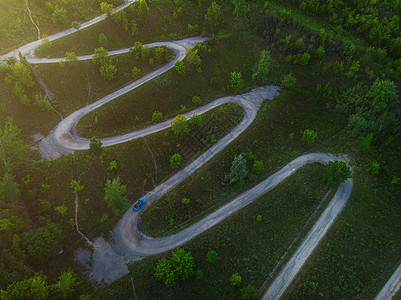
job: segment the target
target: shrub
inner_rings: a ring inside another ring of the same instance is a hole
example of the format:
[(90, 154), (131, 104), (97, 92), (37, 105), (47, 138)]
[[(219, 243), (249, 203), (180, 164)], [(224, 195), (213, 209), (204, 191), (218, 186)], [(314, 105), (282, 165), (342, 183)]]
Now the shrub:
[(242, 76), (240, 72), (233, 72), (229, 75), (231, 76), (230, 84), (231, 88), (234, 92), (238, 92), (239, 90), (243, 88), (244, 84), (243, 79), (241, 78)]
[(178, 115), (178, 116), (174, 118), (171, 124), (171, 127), (174, 133), (178, 135), (183, 135), (189, 131), (186, 118), (182, 115)]
[(163, 116), (162, 112), (156, 111), (154, 113), (153, 111), (152, 117), (152, 121), (156, 123), (160, 121), (161, 120)]
[(299, 64), (303, 66), (307, 65), (308, 64), (311, 57), (309, 53), (306, 52), (302, 54), (299, 59)]
[(135, 78), (135, 79), (140, 77), (141, 71), (139, 68), (135, 67), (132, 69), (132, 77)]
[(198, 96), (193, 96), (192, 99), (193, 104), (196, 105), (200, 105), (202, 102), (201, 98)]
[(255, 160), (254, 164), (253, 165), (252, 172), (257, 175), (261, 174), (263, 172), (264, 168), (263, 161), (259, 160)]
[(234, 285), (238, 285), (240, 284), (242, 280), (241, 276), (238, 273), (234, 273), (234, 275), (233, 273), (230, 279), (231, 285), (236, 286)]
[(290, 89), (294, 88), (296, 82), (296, 78), (293, 75), (293, 73), (289, 73), (291, 74), (283, 75), (281, 81), (281, 86), (285, 88)]
[(170, 166), (172, 169), (176, 169), (177, 168), (181, 165), (182, 161), (182, 158), (180, 154), (175, 154), (170, 157)]
[(251, 300), (255, 298), (257, 294), (257, 289), (253, 286), (249, 284), (249, 285), (241, 289), (241, 299), (246, 300)]
[(207, 256), (207, 260), (209, 263), (213, 263), (217, 261), (218, 259), (218, 253), (216, 251), (212, 250), (210, 250), (209, 252), (208, 250)]
[(327, 185), (331, 188), (338, 188), (339, 185), (344, 181), (349, 178), (351, 178), (351, 170), (347, 163), (343, 161), (330, 161), (328, 164), (326, 174), (325, 174)]
[(304, 144), (309, 145), (313, 143), (317, 137), (317, 133), (316, 132), (312, 130), (306, 129), (303, 133), (302, 140)]
[(181, 61), (176, 61), (175, 66), (176, 71), (180, 74), (184, 74), (186, 71), (186, 69), (184, 63)]
[(374, 158), (370, 163), (369, 170), (370, 170), (372, 175), (376, 175), (379, 174), (380, 165), (379, 164)]

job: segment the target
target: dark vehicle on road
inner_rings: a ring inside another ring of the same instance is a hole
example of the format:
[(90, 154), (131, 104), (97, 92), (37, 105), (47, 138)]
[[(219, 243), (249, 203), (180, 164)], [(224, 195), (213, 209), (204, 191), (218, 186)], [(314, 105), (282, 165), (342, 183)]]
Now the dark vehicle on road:
[(146, 201), (146, 199), (144, 198), (140, 198), (133, 206), (133, 210), (137, 211), (143, 206)]

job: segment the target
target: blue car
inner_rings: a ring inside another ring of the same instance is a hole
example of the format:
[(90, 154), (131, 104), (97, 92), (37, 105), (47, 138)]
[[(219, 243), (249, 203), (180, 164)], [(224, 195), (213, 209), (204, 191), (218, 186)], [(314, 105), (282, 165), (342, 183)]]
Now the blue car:
[(145, 198), (140, 198), (135, 204), (134, 203), (133, 210), (137, 211), (143, 206), (146, 201), (146, 199)]

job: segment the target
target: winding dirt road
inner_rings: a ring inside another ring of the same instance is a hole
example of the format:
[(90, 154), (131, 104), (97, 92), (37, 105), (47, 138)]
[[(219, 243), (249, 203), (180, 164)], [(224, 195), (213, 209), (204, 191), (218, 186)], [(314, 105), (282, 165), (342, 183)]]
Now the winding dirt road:
[[(297, 158), (256, 186), (240, 195), (203, 219), (178, 233), (171, 236), (160, 238), (154, 238), (144, 235), (138, 228), (138, 222), (141, 214), (146, 208), (197, 170), (239, 136), (252, 123), (256, 116), (260, 105), (265, 99), (273, 99), (279, 92), (279, 87), (269, 86), (255, 89), (246, 94), (221, 98), (185, 114), (186, 119), (195, 114), (200, 115), (220, 105), (231, 102), (237, 103), (244, 108), (245, 114), (240, 124), (208, 150), (190, 164), (144, 196), (148, 201), (142, 210), (138, 213), (128, 210), (117, 225), (114, 234), (115, 241), (111, 246), (101, 238), (95, 241), (94, 260), (94, 269), (98, 268), (101, 275), (96, 278), (99, 282), (104, 279), (108, 283), (122, 276), (128, 272), (125, 263), (126, 257), (137, 258), (158, 254), (178, 247), (222, 221), (276, 186), (305, 164), (317, 161), (323, 163), (338, 159), (334, 156), (322, 153), (310, 153)], [(81, 137), (77, 134), (76, 125), (83, 116), (90, 112), (137, 87), (174, 67), (174, 63), (185, 58), (187, 49), (192, 47), (196, 43), (207, 39), (198, 37), (176, 41), (155, 43), (149, 44), (150, 47), (165, 46), (175, 51), (176, 56), (172, 61), (161, 68), (126, 86), (73, 113), (60, 122), (47, 138), (42, 140), (40, 146), (42, 155), (46, 159), (56, 159), (62, 154), (89, 148), (89, 140)], [(340, 185), (335, 196), (306, 237), (301, 245), (274, 281), (262, 299), (276, 299), (280, 297), (332, 224), (345, 205), (352, 191), (352, 178)], [(147, 128), (123, 135), (101, 139), (104, 146), (114, 145), (145, 136), (165, 129), (170, 127), (171, 119)], [(65, 58), (48, 59), (35, 57), (34, 50), (42, 42), (39, 40), (28, 44), (0, 57), (1, 61), (8, 56), (18, 57), (19, 51), (32, 63), (55, 63)], [(73, 33), (78, 30), (71, 29), (48, 37), (51, 41)], [(80, 30), (107, 18), (103, 15), (83, 24)], [(110, 56), (128, 52), (129, 48), (111, 51)], [(79, 61), (91, 59), (92, 55), (78, 56)], [(123, 9), (135, 1), (130, 0), (116, 10)]]

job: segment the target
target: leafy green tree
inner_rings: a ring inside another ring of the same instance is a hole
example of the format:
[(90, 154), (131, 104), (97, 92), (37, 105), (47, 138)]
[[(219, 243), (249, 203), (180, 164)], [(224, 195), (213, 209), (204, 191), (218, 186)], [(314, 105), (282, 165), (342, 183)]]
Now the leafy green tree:
[(246, 11), (245, 0), (231, 0), (232, 3), (234, 7), (233, 14), (237, 16), (237, 19), (241, 13), (241, 15)]
[(106, 63), (105, 65), (100, 66), (100, 72), (102, 77), (107, 80), (112, 80), (116, 77), (117, 67), (114, 65), (110, 63)]
[(166, 48), (164, 47), (156, 47), (155, 52), (155, 56), (156, 60), (160, 63), (162, 63), (165, 59)]
[(174, 133), (181, 136), (188, 132), (189, 130), (186, 118), (182, 115), (177, 115), (173, 120), (171, 124), (171, 127)]
[(81, 26), (81, 23), (77, 21), (73, 21), (71, 24), (72, 28), (77, 29), (75, 30), (79, 30)]
[(97, 47), (94, 51), (94, 56), (93, 54), (92, 61), (96, 64), (101, 65), (101, 66), (106, 64), (109, 61), (108, 52), (102, 47), (98, 48)]
[(9, 173), (5, 173), (1, 181), (0, 182), (0, 200), (2, 201), (7, 200), (13, 202), (17, 200), (20, 195), (19, 185), (18, 184), (15, 180), (15, 176)]
[(230, 281), (231, 285), (236, 286), (234, 285), (238, 285), (240, 284), (242, 280), (241, 276), (237, 273), (233, 273), (230, 279)]
[(109, 17), (111, 16), (114, 11), (114, 5), (112, 4), (110, 4), (106, 2), (101, 2), (100, 5), (101, 11), (107, 15)]
[(325, 58), (325, 51), (323, 46), (319, 46), (321, 47), (318, 47), (315, 51), (314, 55), (317, 59), (322, 60)]
[(156, 111), (154, 113), (153, 111), (152, 117), (152, 121), (156, 123), (160, 121), (161, 120), (163, 116), (162, 112)]
[(70, 186), (73, 190), (75, 194), (76, 193), (82, 191), (84, 189), (84, 185), (81, 185), (80, 180), (71, 179)]
[(139, 78), (141, 74), (141, 70), (139, 68), (135, 67), (132, 69), (132, 76), (135, 78)]
[(131, 36), (136, 36), (139, 32), (138, 26), (136, 22), (132, 20), (130, 24), (131, 24)]
[(293, 73), (288, 73), (290, 74), (283, 75), (281, 81), (281, 85), (283, 88), (290, 89), (294, 88), (296, 82), (296, 78), (293, 75)]
[(207, 260), (209, 263), (213, 263), (217, 261), (218, 259), (218, 253), (214, 250), (210, 250), (209, 252), (208, 250), (207, 256)]
[(5, 122), (3, 127), (0, 126), (0, 174), (3, 174), (7, 172), (11, 172), (14, 168), (17, 165), (26, 157), (28, 156), (30, 145), (24, 142), (22, 138), (20, 129), (16, 125), (10, 117)]
[(184, 63), (181, 61), (176, 61), (175, 66), (176, 71), (180, 74), (184, 74), (186, 71), (186, 69)]
[(22, 237), (21, 242), (27, 253), (31, 263), (37, 266), (41, 265), (48, 261), (56, 255), (61, 237), (62, 232), (58, 225), (54, 223), (47, 224), (48, 225), (29, 230), (24, 233)]
[(224, 180), (229, 182), (231, 184), (235, 182), (237, 182), (242, 186), (245, 180), (244, 180), (248, 173), (246, 161), (246, 160), (241, 154), (237, 156), (236, 156), (233, 161), (231, 166), (230, 173), (231, 174), (226, 175)]
[(146, 25), (149, 19), (149, 8), (146, 2), (146, 0), (140, 0), (137, 12), (139, 22), (142, 26)]
[(78, 59), (75, 53), (73, 52), (66, 52), (65, 55), (66, 61), (69, 62), (77, 62), (78, 60)]
[(188, 278), (194, 274), (194, 268), (195, 264), (192, 256), (190, 252), (186, 252), (183, 248), (177, 248), (172, 254), (172, 264), (174, 268), (175, 273), (179, 276), (178, 277), (183, 279), (184, 280), (188, 279)]
[(351, 178), (351, 170), (347, 163), (343, 161), (330, 161), (327, 166), (327, 170), (325, 176), (327, 184), (330, 188), (338, 188), (339, 185), (346, 180), (346, 179)]
[(150, 55), (151, 51), (150, 47), (148, 45), (144, 45), (142, 48), (141, 52), (141, 56), (142, 60), (146, 60)]
[(108, 39), (106, 35), (104, 33), (100, 33), (99, 36), (99, 44), (100, 46), (105, 48), (106, 46), (107, 48), (108, 43)]
[(193, 104), (198, 105), (200, 105), (202, 102), (201, 98), (198, 96), (193, 96), (192, 99)]
[(154, 274), (156, 278), (157, 279), (161, 281), (168, 287), (175, 285), (178, 276), (174, 273), (171, 261), (165, 258), (163, 258), (156, 264), (155, 274)]
[(195, 266), (193, 258), (190, 252), (186, 252), (184, 249), (178, 248), (172, 253), (171, 261), (163, 257), (157, 264), (155, 270), (155, 276), (158, 280), (162, 281), (168, 287), (175, 285), (177, 280), (180, 278), (185, 280), (194, 274), (194, 268)]
[(379, 173), (380, 166), (378, 162), (374, 159), (373, 160), (372, 159), (370, 163), (369, 170), (370, 170), (372, 175), (378, 175)]
[(244, 82), (242, 78), (241, 79), (242, 75), (240, 72), (233, 72), (229, 75), (231, 75), (230, 85), (232, 90), (235, 92), (237, 92), (243, 88), (244, 84)]
[(259, 160), (255, 160), (254, 164), (253, 165), (252, 172), (257, 175), (261, 174), (264, 170), (264, 168), (263, 161)]
[(129, 205), (130, 201), (126, 196), (127, 191), (126, 186), (120, 183), (119, 177), (112, 179), (112, 182), (109, 178), (106, 182), (105, 191), (105, 196), (104, 198), (107, 203), (109, 208), (113, 211), (113, 213), (117, 216), (121, 215), (126, 209)]
[(182, 161), (182, 158), (180, 154), (175, 154), (170, 157), (170, 167), (173, 169), (177, 168), (181, 165)]
[(309, 62), (311, 57), (309, 53), (306, 52), (302, 54), (299, 59), (299, 64), (303, 66), (306, 66)]
[(186, 59), (188, 62), (190, 64), (196, 68), (200, 66), (202, 63), (202, 61), (198, 53), (198, 50), (197, 50), (193, 48), (188, 50), (187, 49), (187, 54)]
[(214, 38), (215, 33), (218, 31), (223, 22), (223, 14), (221, 8), (222, 7), (215, 2), (212, 2), (211, 6), (209, 7), (207, 12), (205, 16), (204, 23), (205, 28), (208, 33), (212, 33), (212, 37)]
[(89, 152), (94, 156), (96, 157), (100, 157), (102, 155), (103, 151), (103, 146), (102, 142), (94, 137), (93, 136), (90, 140), (89, 148)]
[(12, 64), (10, 67), (11, 73), (7, 75), (5, 79), (7, 83), (11, 84), (12, 82), (16, 82), (21, 84), (26, 87), (32, 87), (34, 84), (31, 74), (31, 70), (26, 65), (22, 64)]
[(36, 273), (33, 277), (27, 278), (22, 281), (14, 283), (7, 287), (7, 290), (0, 290), (0, 295), (1, 299), (16, 299), (43, 300), (47, 299), (49, 286), (47, 284), (46, 280), (46, 276)]
[(59, 276), (58, 280), (55, 284), (55, 286), (61, 295), (63, 299), (66, 299), (71, 296), (71, 295), (74, 291), (75, 286), (77, 285), (76, 278), (73, 274), (73, 272), (69, 270), (64, 272)]
[(204, 117), (203, 115), (199, 115), (195, 114), (189, 119), (189, 123), (200, 126), (202, 124)]
[(271, 60), (271, 56), (270, 51), (264, 50), (262, 50), (259, 60), (254, 66), (253, 69), (252, 80), (257, 83), (262, 84), (266, 82), (267, 78), (270, 68)]
[(317, 137), (317, 133), (316, 132), (312, 130), (306, 129), (303, 133), (302, 140), (304, 144), (309, 145), (313, 143)]
[(53, 12), (52, 16), (53, 24), (58, 27), (64, 26), (68, 21), (68, 14), (66, 9), (62, 8), (60, 8), (56, 6)]
[(249, 285), (241, 289), (242, 294), (241, 295), (241, 299), (246, 300), (251, 300), (256, 298), (257, 293), (257, 289), (253, 286), (249, 284)]
[(135, 59), (139, 59), (140, 56), (142, 52), (143, 46), (141, 42), (137, 41), (138, 42), (135, 42), (133, 47), (129, 49), (129, 52), (133, 55)]

